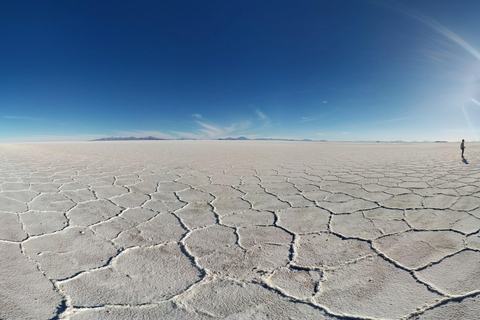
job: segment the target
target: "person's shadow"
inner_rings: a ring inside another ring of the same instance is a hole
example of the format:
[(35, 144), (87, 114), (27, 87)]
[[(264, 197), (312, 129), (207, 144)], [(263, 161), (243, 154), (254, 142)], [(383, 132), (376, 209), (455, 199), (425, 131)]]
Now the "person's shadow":
[(466, 158), (463, 158), (462, 161), (463, 163), (468, 164), (469, 164)]

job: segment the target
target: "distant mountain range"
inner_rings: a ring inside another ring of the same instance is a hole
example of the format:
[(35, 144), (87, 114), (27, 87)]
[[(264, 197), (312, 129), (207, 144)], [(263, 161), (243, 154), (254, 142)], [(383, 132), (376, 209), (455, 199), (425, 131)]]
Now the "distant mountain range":
[[(216, 140), (229, 141), (291, 141), (314, 142), (328, 142), (327, 140), (297, 139), (266, 138), (256, 138), (252, 139), (242, 136), (234, 138), (235, 137), (220, 138)], [(147, 137), (109, 137), (92, 140), (90, 141), (134, 141), (157, 140), (195, 140), (197, 139), (182, 138), (172, 139), (156, 138), (158, 137), (149, 136)], [(399, 140), (395, 141), (341, 141), (344, 142), (371, 143), (432, 143), (431, 141), (412, 141), (410, 142)], [(434, 141), (433, 143), (448, 143), (447, 141)]]
[(323, 142), (327, 142), (327, 140), (322, 140), (302, 139), (303, 140), (295, 139), (291, 139), (271, 138), (259, 138), (251, 139), (241, 136), (242, 137), (232, 138), (234, 137), (222, 138), (217, 139), (220, 140), (232, 140), (251, 141), (308, 141)]
[[(141, 141), (148, 140), (197, 140), (195, 139), (182, 138), (174, 139), (169, 139), (159, 138), (151, 136), (146, 137), (139, 137), (141, 138), (133, 137), (109, 137), (91, 140), (92, 141), (134, 141), (143, 140)], [(230, 137), (226, 138), (221, 138), (217, 140), (230, 140), (253, 141), (307, 141), (326, 142), (326, 140), (317, 140), (305, 139), (301, 140), (291, 139), (287, 139), (265, 138), (261, 138), (251, 139), (244, 137), (238, 137), (236, 138)]]

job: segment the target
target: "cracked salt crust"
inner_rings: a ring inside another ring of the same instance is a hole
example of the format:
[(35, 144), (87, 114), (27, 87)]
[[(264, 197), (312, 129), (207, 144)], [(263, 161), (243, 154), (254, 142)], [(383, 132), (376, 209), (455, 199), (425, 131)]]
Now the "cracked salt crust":
[[(474, 155), (465, 166), (453, 145), (407, 145), (261, 142), (183, 141), (153, 141), (149, 142), (128, 142), (21, 144), (0, 145), (0, 249), (4, 259), (0, 259), (0, 319), (117, 319), (122, 318), (167, 319), (436, 319), (440, 318), (475, 319), (480, 316), (480, 167)], [(480, 145), (470, 144), (469, 155), (478, 153)]]

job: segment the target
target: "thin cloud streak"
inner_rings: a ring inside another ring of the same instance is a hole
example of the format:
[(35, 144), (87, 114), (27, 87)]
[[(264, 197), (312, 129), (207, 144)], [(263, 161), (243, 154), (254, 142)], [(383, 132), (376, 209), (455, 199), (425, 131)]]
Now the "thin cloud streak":
[(263, 120), (268, 118), (265, 114), (260, 111), (261, 110), (256, 109), (255, 111), (259, 118)]
[(1, 118), (8, 119), (22, 120), (39, 121), (48, 121), (45, 119), (30, 117), (13, 116), (4, 116)]
[(270, 126), (271, 123), (270, 118), (258, 109), (256, 109), (255, 112), (257, 115), (259, 120), (263, 121), (263, 125), (260, 127), (249, 131), (252, 132), (253, 132), (264, 129)]
[(225, 138), (230, 135), (241, 134), (239, 131), (248, 129), (251, 125), (250, 121), (236, 122), (228, 126), (219, 126), (207, 123), (204, 121), (196, 121), (200, 128), (190, 133), (188, 132), (173, 131), (172, 133), (176, 134), (180, 138), (194, 139), (203, 140)]
[(205, 129), (201, 129), (200, 131), (208, 133), (212, 135), (214, 135), (218, 134), (222, 132), (222, 129), (218, 127), (213, 126), (200, 121), (198, 121), (196, 122), (204, 128)]
[(314, 118), (302, 117), (300, 118), (302, 119), (298, 122), (302, 123), (314, 121), (316, 120)]

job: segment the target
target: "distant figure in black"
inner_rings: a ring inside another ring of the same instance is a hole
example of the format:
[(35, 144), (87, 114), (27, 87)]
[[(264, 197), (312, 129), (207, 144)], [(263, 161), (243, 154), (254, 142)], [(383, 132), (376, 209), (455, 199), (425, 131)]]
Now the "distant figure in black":
[(460, 146), (461, 151), (462, 149), (462, 158), (464, 158), (464, 154), (465, 146), (464, 140), (463, 138)]

